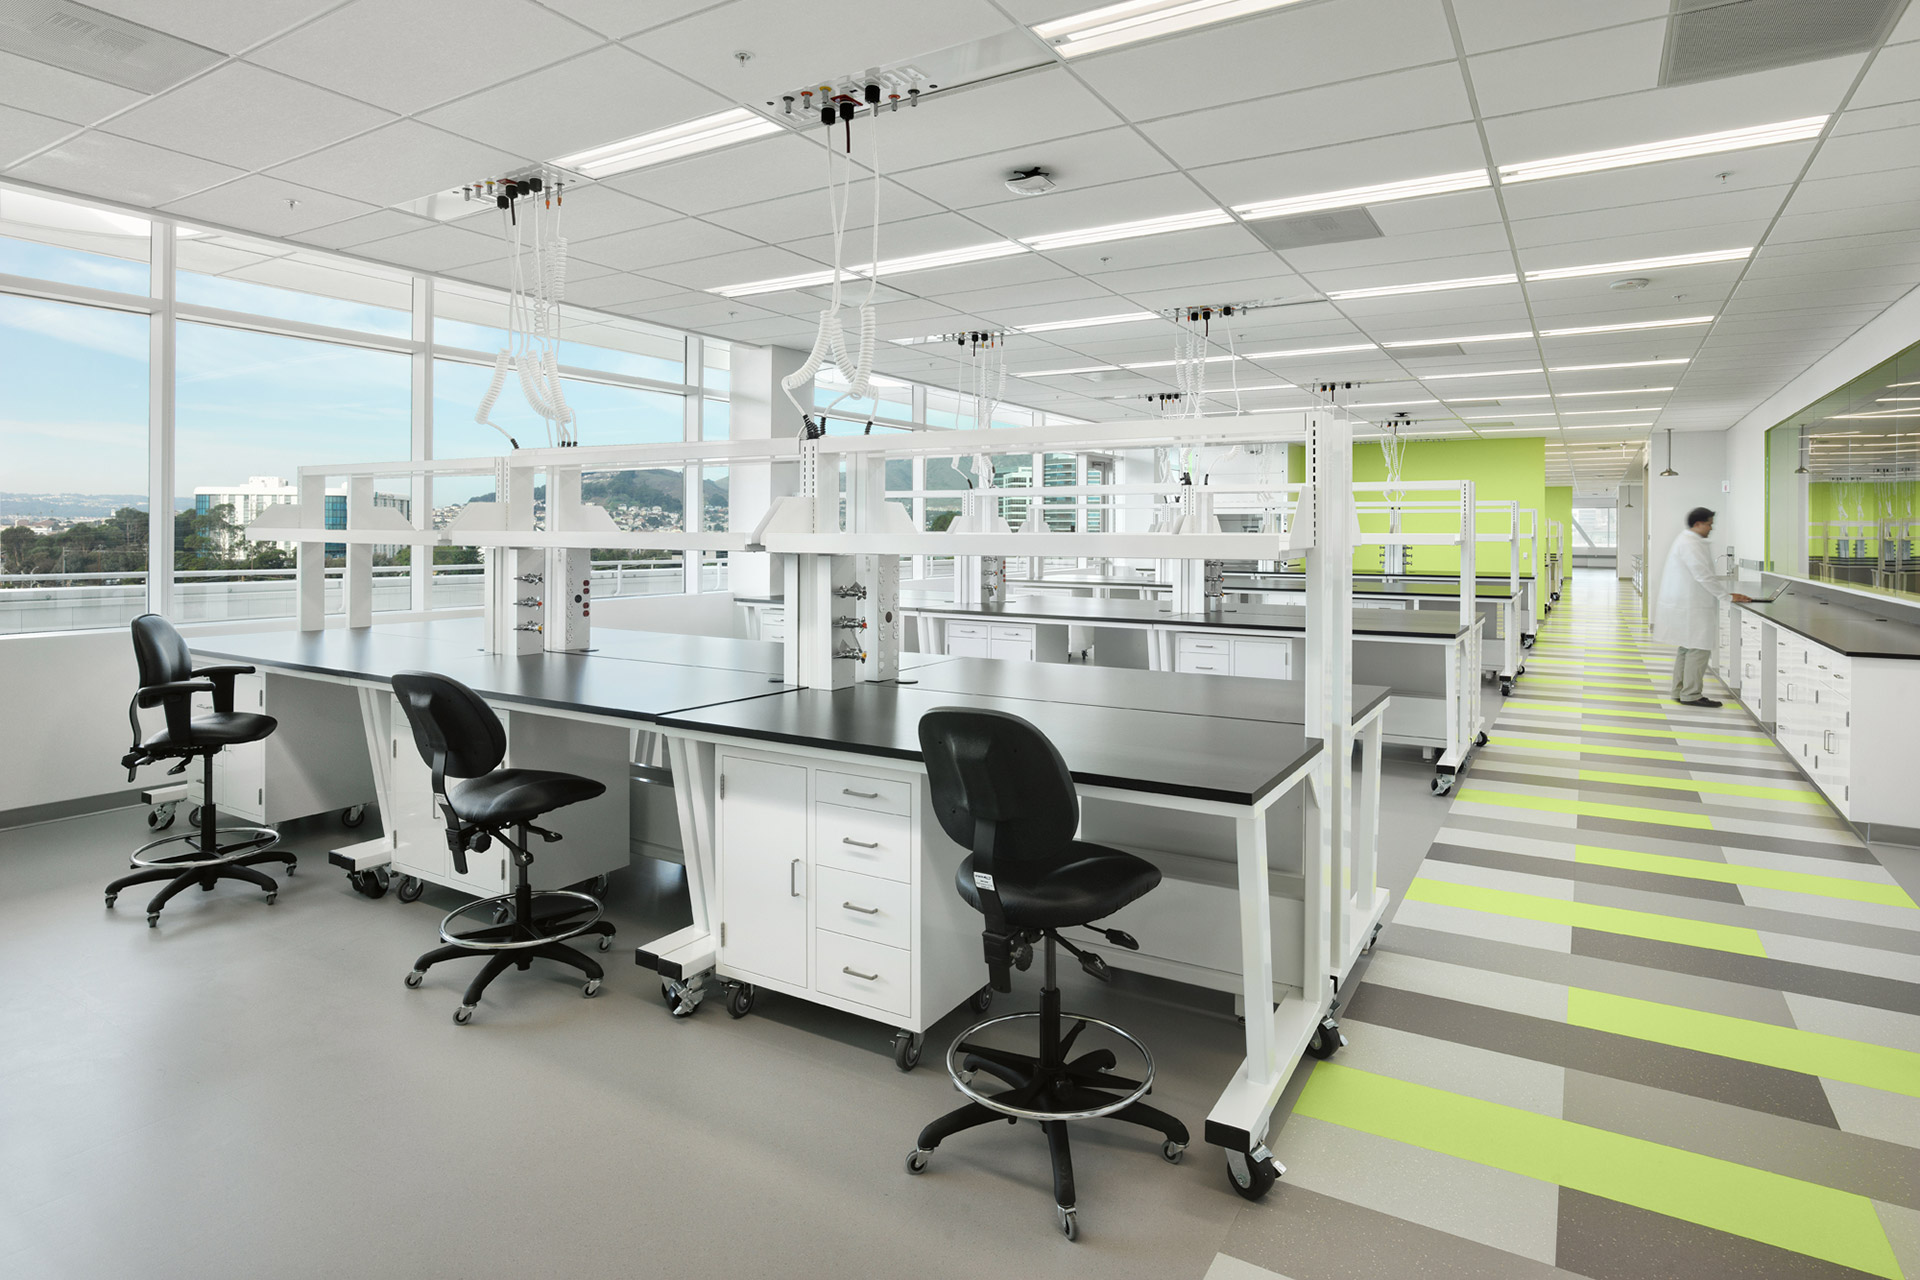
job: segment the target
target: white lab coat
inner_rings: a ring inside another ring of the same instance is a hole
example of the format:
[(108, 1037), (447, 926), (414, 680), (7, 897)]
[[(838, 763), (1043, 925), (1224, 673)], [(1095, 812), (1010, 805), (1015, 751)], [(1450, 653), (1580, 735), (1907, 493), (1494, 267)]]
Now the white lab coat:
[(1731, 595), (1730, 589), (1714, 572), (1710, 542), (1689, 528), (1682, 530), (1672, 543), (1661, 578), (1651, 631), (1654, 641), (1687, 648), (1713, 650), (1717, 645), (1719, 633), (1719, 611)]

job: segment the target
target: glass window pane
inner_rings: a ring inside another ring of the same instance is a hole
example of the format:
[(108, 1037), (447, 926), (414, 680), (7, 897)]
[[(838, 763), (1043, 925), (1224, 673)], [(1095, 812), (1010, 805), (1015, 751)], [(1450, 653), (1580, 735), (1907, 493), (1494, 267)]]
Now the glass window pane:
[(729, 438), (730, 428), (730, 401), (707, 399), (702, 402), (702, 438), (708, 440), (723, 440)]
[[(502, 430), (498, 431), (475, 422), (476, 412), (491, 383), (494, 367), (441, 359), (435, 361), (434, 398), (434, 457), (443, 458), (493, 456), (509, 451), (508, 435), (524, 448), (549, 444), (548, 426), (528, 405), (516, 374), (509, 371), (488, 418)], [(681, 395), (563, 378), (563, 391), (576, 416), (576, 426), (582, 444), (669, 442), (684, 439), (686, 402)]]
[(0, 295), (0, 349), (6, 352), (8, 406), (0, 420), (0, 576), (0, 634), (116, 627), (146, 611), (149, 317), (97, 308)]
[(28, 192), (0, 189), (0, 272), (143, 296), (150, 293), (150, 225), (146, 219)]
[(411, 334), (412, 276), (406, 273), (224, 233), (209, 233), (180, 228), (177, 241), (176, 297), (183, 303), (403, 338)]
[(703, 343), (703, 386), (709, 394), (726, 395), (730, 390), (731, 348), (729, 344), (709, 339)]
[[(562, 306), (559, 357), (561, 365), (677, 384), (685, 381), (685, 339), (681, 335), (640, 322)], [(506, 293), (481, 286), (435, 282), (435, 345), (460, 348), (492, 354), (508, 345)]]
[[(295, 500), (298, 467), (324, 463), (405, 460), (410, 452), (410, 360), (401, 354), (182, 321), (177, 330), (175, 485), (182, 507), (174, 517), (177, 616), (190, 620), (291, 616), (296, 610), (293, 543), (248, 540), (245, 525), (266, 506)], [(404, 479), (378, 483), (375, 501), (411, 515), (411, 502)], [(376, 607), (404, 608), (405, 583), (398, 574), (380, 574), (386, 580), (376, 592)], [(331, 527), (345, 527), (346, 488), (329, 487), (326, 516)], [(376, 547), (375, 566), (405, 564), (410, 548)], [(329, 573), (328, 612), (342, 608), (337, 575)], [(328, 544), (328, 566), (344, 565), (344, 544)]]

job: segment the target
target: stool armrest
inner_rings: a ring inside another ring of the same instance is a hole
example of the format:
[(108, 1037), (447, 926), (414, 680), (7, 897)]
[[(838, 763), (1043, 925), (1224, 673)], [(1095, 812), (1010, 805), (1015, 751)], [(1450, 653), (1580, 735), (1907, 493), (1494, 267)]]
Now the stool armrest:
[(227, 714), (233, 711), (235, 677), (241, 674), (253, 674), (256, 670), (255, 666), (230, 664), (198, 668), (193, 671), (193, 678), (197, 680), (209, 679), (213, 682), (214, 708), (217, 713)]

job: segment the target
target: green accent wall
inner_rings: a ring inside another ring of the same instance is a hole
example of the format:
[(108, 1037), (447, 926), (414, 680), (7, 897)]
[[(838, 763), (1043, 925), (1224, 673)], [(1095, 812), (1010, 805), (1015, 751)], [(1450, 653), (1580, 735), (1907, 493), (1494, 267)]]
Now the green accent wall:
[[(1404, 445), (1402, 478), (1406, 480), (1474, 480), (1478, 502), (1517, 501), (1523, 510), (1545, 511), (1546, 503), (1544, 440), (1536, 436), (1499, 439), (1414, 441)], [(1409, 547), (1408, 570), (1423, 573), (1459, 572), (1459, 550), (1448, 547)], [(1355, 481), (1378, 481), (1386, 479), (1385, 462), (1379, 444), (1369, 441), (1354, 444), (1353, 473)], [(1477, 571), (1482, 575), (1505, 575), (1509, 570), (1509, 550), (1505, 544), (1481, 543), (1477, 550)], [(1403, 529), (1410, 532), (1439, 532), (1458, 526), (1441, 513), (1410, 513), (1403, 518)], [(1375, 572), (1381, 568), (1383, 548), (1372, 546), (1356, 549), (1355, 569)], [(1482, 513), (1479, 528), (1489, 533), (1506, 529), (1505, 517)], [(1362, 530), (1381, 531), (1388, 527), (1386, 515), (1362, 515)], [(1445, 495), (1410, 493), (1409, 501), (1432, 500)], [(1533, 566), (1523, 557), (1522, 576), (1530, 576)]]
[[(1920, 486), (1911, 481), (1851, 482), (1814, 481), (1807, 486), (1808, 554), (1813, 558), (1865, 556), (1877, 557), (1881, 551), (1880, 525), (1846, 531), (1827, 527), (1830, 522), (1862, 519), (1863, 505), (1866, 519), (1890, 523), (1902, 528), (1920, 527)], [(1843, 537), (1865, 546), (1841, 546)]]
[(1582, 545), (1572, 527), (1572, 488), (1568, 486), (1549, 486), (1545, 488), (1546, 519), (1559, 522), (1563, 531), (1562, 542), (1563, 561), (1561, 567), (1563, 581), (1571, 581), (1573, 557), (1576, 545)]

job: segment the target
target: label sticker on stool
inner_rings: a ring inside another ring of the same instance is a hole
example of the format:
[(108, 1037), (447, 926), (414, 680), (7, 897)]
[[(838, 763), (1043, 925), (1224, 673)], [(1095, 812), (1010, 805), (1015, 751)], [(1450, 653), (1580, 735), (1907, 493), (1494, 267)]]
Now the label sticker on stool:
[(991, 891), (995, 890), (994, 878), (990, 875), (983, 873), (975, 872), (972, 877), (977, 888)]

